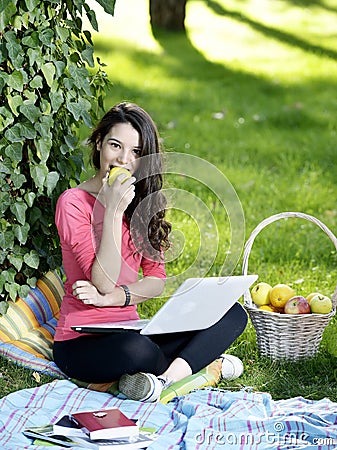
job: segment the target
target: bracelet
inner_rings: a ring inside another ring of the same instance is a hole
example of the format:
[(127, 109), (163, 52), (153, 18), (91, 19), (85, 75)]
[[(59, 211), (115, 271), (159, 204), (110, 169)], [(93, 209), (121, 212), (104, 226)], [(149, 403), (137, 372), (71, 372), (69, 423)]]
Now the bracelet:
[(127, 307), (129, 305), (131, 298), (130, 291), (128, 287), (129, 286), (124, 285), (120, 285), (120, 287), (124, 290), (126, 299), (125, 298), (125, 302), (123, 306), (123, 307)]

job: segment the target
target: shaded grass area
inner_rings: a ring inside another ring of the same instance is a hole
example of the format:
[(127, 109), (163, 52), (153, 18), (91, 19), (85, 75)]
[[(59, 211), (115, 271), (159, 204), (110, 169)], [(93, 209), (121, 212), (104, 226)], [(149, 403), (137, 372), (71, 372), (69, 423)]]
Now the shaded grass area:
[[(187, 33), (152, 32), (147, 22), (147, 2), (143, 0), (128, 0), (119, 4), (115, 19), (100, 18), (101, 34), (94, 34), (96, 54), (107, 64), (106, 70), (113, 84), (106, 98), (106, 108), (122, 100), (136, 101), (151, 114), (158, 125), (167, 152), (181, 152), (198, 156), (213, 164), (223, 172), (236, 191), (244, 212), (244, 235), (246, 240), (254, 228), (265, 218), (282, 211), (301, 211), (318, 218), (336, 234), (337, 151), (336, 142), (337, 76), (335, 26), (337, 8), (332, 0), (284, 0), (260, 3), (256, 0), (211, 0), (205, 1), (189, 0), (186, 21)], [(288, 219), (270, 225), (259, 234), (253, 246), (249, 261), (249, 273), (258, 273), (260, 281), (289, 283), (302, 295), (316, 290), (332, 296), (337, 280), (336, 250), (328, 237), (313, 224), (300, 219)], [(246, 372), (237, 381), (220, 382), (220, 387), (235, 389), (250, 386), (253, 390), (269, 392), (275, 400), (299, 395), (312, 399), (327, 397), (337, 402), (336, 374), (337, 368), (336, 318), (324, 332), (320, 354), (311, 360), (298, 363), (276, 363), (260, 357), (255, 342), (255, 331), (250, 322), (244, 333), (229, 350), (243, 360)], [(165, 184), (193, 193), (206, 204), (216, 221), (217, 229), (212, 228), (204, 242), (213, 250), (198, 259), (202, 221), (193, 219), (185, 211), (169, 210), (177, 243), (181, 238), (184, 244), (178, 258), (167, 264), (168, 276), (173, 277), (185, 272), (191, 264), (200, 275), (218, 275), (231, 242), (230, 223), (223, 206), (209, 189), (188, 178), (166, 176)], [(30, 371), (23, 371), (0, 360), (0, 395), (37, 384)], [(141, 316), (150, 317), (166, 299), (157, 299), (140, 306)], [(241, 253), (233, 273), (241, 274)], [(211, 241), (216, 231), (218, 239), (215, 251)], [(175, 287), (173, 280), (167, 288), (167, 296)], [(84, 138), (90, 130), (82, 129)], [(299, 337), (294, 335), (293, 346)], [(43, 376), (40, 382), (49, 382)]]

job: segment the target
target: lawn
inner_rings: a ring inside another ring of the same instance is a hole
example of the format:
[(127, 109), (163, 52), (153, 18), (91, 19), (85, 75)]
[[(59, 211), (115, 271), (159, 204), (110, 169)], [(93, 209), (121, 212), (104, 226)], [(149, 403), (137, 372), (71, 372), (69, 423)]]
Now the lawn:
[[(106, 65), (106, 70), (113, 85), (106, 98), (106, 108), (122, 100), (130, 100), (138, 103), (151, 113), (159, 128), (169, 164), (174, 153), (182, 153), (181, 161), (193, 162), (194, 157), (201, 158), (199, 171), (190, 176), (193, 166), (185, 165), (179, 172), (166, 174), (165, 181), (169, 198), (169, 217), (173, 224), (173, 250), (168, 256), (167, 270), (169, 279), (165, 295), (169, 294), (178, 282), (189, 274), (212, 275), (241, 272), (243, 245), (253, 229), (265, 218), (283, 211), (300, 211), (316, 217), (337, 234), (337, 209), (336, 202), (337, 164), (336, 131), (337, 43), (335, 38), (336, 8), (332, 0), (281, 0), (270, 2), (255, 0), (211, 0), (205, 1), (189, 0), (187, 6), (186, 33), (151, 33), (146, 0), (117, 0), (115, 18), (110, 18), (98, 9), (100, 33), (93, 33), (96, 53)], [(337, 280), (336, 251), (332, 242), (316, 225), (302, 219), (287, 219), (271, 224), (259, 234), (253, 246), (249, 261), (249, 272), (258, 274), (260, 280), (271, 284), (287, 283), (304, 295), (317, 290), (332, 296)], [(254, 329), (250, 322), (241, 338), (228, 350), (243, 360), (245, 368), (244, 376), (233, 382), (221, 382), (220, 387), (232, 389), (247, 387), (257, 391), (268, 391), (275, 400), (300, 395), (310, 399), (328, 398), (337, 402), (337, 355), (336, 322), (335, 318), (325, 331), (318, 357), (299, 363), (275, 363), (259, 356)], [(11, 391), (38, 383), (31, 373), (0, 361), (0, 394), (4, 395)], [(158, 308), (164, 299), (158, 299), (141, 307), (142, 316), (148, 316)], [(210, 174), (216, 167), (219, 171), (214, 179)], [(49, 377), (41, 377), (40, 383), (49, 381)], [(289, 345), (296, 345), (296, 335)], [(90, 131), (82, 129), (83, 137)]]

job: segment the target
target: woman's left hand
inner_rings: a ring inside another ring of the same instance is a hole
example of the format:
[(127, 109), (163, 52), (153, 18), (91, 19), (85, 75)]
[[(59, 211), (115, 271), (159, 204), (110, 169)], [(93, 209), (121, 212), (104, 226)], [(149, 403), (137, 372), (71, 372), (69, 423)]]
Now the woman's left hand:
[(112, 306), (110, 296), (100, 294), (96, 287), (90, 282), (86, 280), (77, 280), (72, 286), (74, 296), (85, 304), (101, 307), (108, 306)]

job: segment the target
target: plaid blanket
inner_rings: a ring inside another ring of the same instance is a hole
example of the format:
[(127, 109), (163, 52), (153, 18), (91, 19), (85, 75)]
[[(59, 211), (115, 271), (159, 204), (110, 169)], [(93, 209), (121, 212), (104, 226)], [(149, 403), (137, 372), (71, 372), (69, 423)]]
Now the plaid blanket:
[[(268, 393), (253, 393), (245, 391), (233, 392), (209, 388), (194, 391), (187, 395), (174, 398), (171, 402), (151, 404), (142, 403), (111, 396), (106, 393), (96, 392), (81, 388), (67, 380), (57, 380), (51, 383), (13, 393), (0, 400), (0, 448), (6, 450), (40, 449), (52, 447), (35, 446), (21, 433), (25, 427), (54, 423), (62, 416), (71, 412), (111, 407), (116, 406), (132, 419), (138, 419), (141, 427), (155, 428), (160, 436), (148, 449), (165, 450), (227, 449), (232, 450), (293, 449), (332, 450), (337, 448), (337, 404), (325, 399), (318, 401), (312, 401), (299, 397), (275, 402)], [(54, 445), (55, 450), (62, 448)]]

